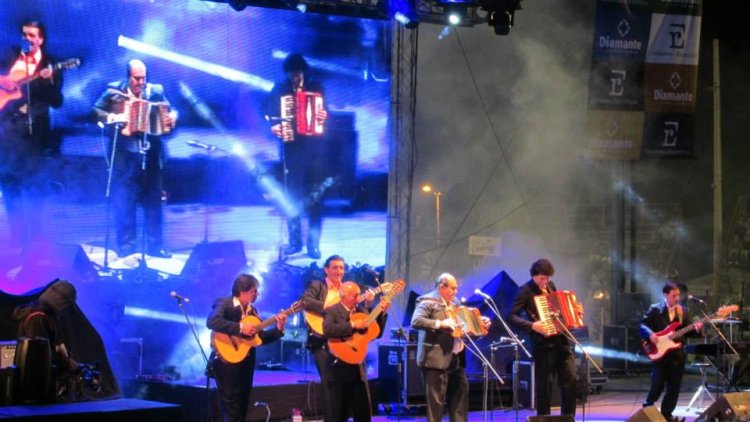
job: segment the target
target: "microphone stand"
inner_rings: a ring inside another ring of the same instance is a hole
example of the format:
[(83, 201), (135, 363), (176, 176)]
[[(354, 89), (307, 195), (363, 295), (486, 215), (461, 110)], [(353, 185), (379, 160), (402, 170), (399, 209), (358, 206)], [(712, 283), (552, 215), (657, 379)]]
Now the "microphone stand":
[(523, 341), (519, 339), (504, 319), (496, 304), (491, 296), (482, 293), (481, 295), (488, 306), (495, 314), (505, 330), (508, 334), (514, 347), (514, 357), (513, 370), (514, 374), (512, 387), (513, 399), (513, 407), (515, 411), (515, 417), (518, 422), (520, 407), (518, 401), (520, 384), (519, 380), (520, 370), (520, 358), (519, 347), (523, 350), (527, 358), (531, 358), (531, 354), (523, 344)]
[[(700, 311), (704, 318), (717, 334), (724, 344), (726, 344), (731, 351), (734, 356), (739, 356), (739, 353), (727, 339), (723, 333), (715, 324), (711, 319), (709, 315), (707, 315), (705, 311), (702, 310)], [(728, 375), (722, 373), (710, 359), (706, 359), (717, 371), (720, 375), (721, 374), (728, 383), (727, 393), (733, 387), (737, 389), (736, 385), (732, 385), (731, 379), (733, 378), (734, 364), (731, 365)], [(726, 354), (723, 354), (723, 359), (727, 359), (726, 358)], [(726, 364), (725, 360), (721, 362)], [(717, 376), (717, 385), (718, 383), (718, 374)]]
[[(395, 317), (398, 326), (396, 340), (397, 338), (396, 344), (400, 352), (399, 360), (397, 358), (397, 371), (396, 388), (398, 403), (397, 402), (396, 420), (399, 421), (402, 419), (402, 405), (404, 412), (407, 412), (407, 397), (403, 377), (404, 372), (403, 368), (404, 362), (406, 362), (408, 355), (406, 348), (407, 343), (406, 332), (400, 318)], [(369, 268), (365, 267), (365, 272), (369, 273), (373, 278), (376, 284), (381, 287), (382, 283), (377, 272)], [(410, 416), (405, 419), (412, 419)]]
[[(562, 328), (562, 334), (566, 336), (574, 345), (574, 350), (577, 345), (586, 359), (586, 360), (592, 364), (599, 374), (603, 374), (603, 370), (598, 366), (591, 356), (585, 349), (581, 344), (575, 337), (568, 329), (563, 321), (561, 321), (560, 317), (557, 313), (551, 312), (551, 315), (554, 320), (558, 322), (558, 327)], [(586, 403), (585, 399), (582, 404), (582, 409), (583, 419), (585, 422)], [(585, 390), (589, 389), (588, 383), (586, 383)]]
[[(110, 236), (111, 203), (111, 191), (114, 167), (120, 128), (121, 130), (122, 124), (117, 122), (114, 126), (113, 140), (108, 165), (108, 172), (105, 193), (105, 228), (104, 251), (104, 255), (102, 271), (109, 273), (110, 269), (108, 259)], [(105, 159), (107, 158), (105, 153)]]
[(483, 403), (483, 414), (482, 421), (486, 422), (487, 410), (488, 380), (489, 376), (488, 370), (491, 371), (500, 383), (505, 384), (501, 377), (497, 372), (488, 359), (482, 354), (481, 349), (471, 337), (466, 329), (465, 323), (461, 321), (459, 325), (464, 333), (463, 337), (468, 341), (464, 343), (465, 348), (481, 361), (483, 365), (484, 377), (483, 396), (484, 394)]
[[(184, 307), (184, 299), (175, 296), (177, 303), (194, 338), (206, 366), (206, 397), (207, 403), (208, 421), (212, 421), (212, 407), (210, 404), (211, 397), (210, 390), (210, 382), (212, 371), (211, 365), (209, 364), (209, 360), (201, 344), (194, 321), (191, 321)], [(216, 380), (218, 386), (219, 382), (218, 378), (214, 377)]]

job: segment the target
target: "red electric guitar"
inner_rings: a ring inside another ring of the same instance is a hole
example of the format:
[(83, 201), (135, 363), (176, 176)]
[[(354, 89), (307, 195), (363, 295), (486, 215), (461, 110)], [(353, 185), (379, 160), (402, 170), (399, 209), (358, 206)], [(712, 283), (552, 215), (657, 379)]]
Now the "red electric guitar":
[[(672, 340), (679, 338), (694, 329), (693, 323), (679, 330), (676, 330), (682, 323), (675, 321), (662, 331), (655, 333), (658, 337), (657, 343), (653, 343), (649, 341), (642, 341), (642, 347), (647, 357), (652, 361), (656, 361), (662, 358), (669, 351), (680, 348), (683, 344)], [(738, 311), (739, 307), (736, 305), (728, 305), (720, 307), (717, 312), (699, 320), (704, 323), (710, 319), (727, 317), (730, 313)]]

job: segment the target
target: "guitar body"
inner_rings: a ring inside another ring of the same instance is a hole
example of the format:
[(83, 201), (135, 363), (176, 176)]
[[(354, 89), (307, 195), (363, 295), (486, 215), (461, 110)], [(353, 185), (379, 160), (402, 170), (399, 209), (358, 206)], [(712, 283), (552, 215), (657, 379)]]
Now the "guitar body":
[[(243, 335), (235, 336), (213, 331), (211, 340), (214, 349), (222, 360), (229, 363), (238, 363), (245, 359), (250, 350), (254, 347), (260, 346), (263, 342), (258, 334), (251, 337), (247, 337)], [(240, 321), (243, 324), (257, 325), (261, 322), (256, 316), (248, 315)]]
[(6, 76), (0, 76), (0, 111), (4, 108), (8, 102), (22, 98), (22, 91), (20, 88), (20, 83), (24, 78), (24, 73), (12, 73)]
[[(354, 364), (359, 364), (365, 360), (369, 343), (376, 338), (380, 333), (380, 328), (377, 322), (372, 322), (364, 332), (355, 332), (351, 337), (344, 339), (329, 339), (328, 343), (331, 353), (339, 359), (347, 363)], [(367, 319), (369, 315), (362, 313), (356, 313), (351, 316), (351, 321), (363, 320)]]
[(319, 314), (309, 311), (305, 311), (304, 316), (306, 322), (309, 328), (315, 333), (320, 336), (323, 336), (323, 316)]
[(655, 333), (659, 338), (655, 344), (648, 341), (643, 341), (643, 348), (644, 352), (651, 361), (656, 361), (662, 358), (667, 353), (672, 350), (678, 349), (682, 347), (682, 343), (676, 342), (672, 340), (671, 335), (680, 327), (680, 322), (673, 322), (662, 331)]

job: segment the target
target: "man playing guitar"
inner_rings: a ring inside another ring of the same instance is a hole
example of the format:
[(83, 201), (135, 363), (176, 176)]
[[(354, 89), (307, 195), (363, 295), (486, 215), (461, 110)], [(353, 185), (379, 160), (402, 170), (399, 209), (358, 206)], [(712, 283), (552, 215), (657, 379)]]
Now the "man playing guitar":
[[(654, 361), (651, 376), (652, 383), (647, 397), (643, 404), (644, 407), (651, 406), (657, 401), (666, 387), (666, 392), (661, 404), (661, 412), (668, 421), (673, 421), (672, 413), (676, 407), (686, 360), (685, 353), (681, 347), (667, 351), (659, 360)], [(694, 330), (689, 333), (696, 337), (703, 327), (702, 321), (692, 322), (688, 312), (679, 304), (680, 294), (679, 286), (672, 282), (667, 282), (662, 289), (664, 298), (662, 302), (651, 305), (642, 319), (639, 328), (641, 339), (656, 345), (659, 341), (658, 334), (674, 322), (678, 322), (681, 328), (692, 325)]]
[[(39, 203), (32, 201), (41, 196), (32, 194), (39, 184), (34, 182), (44, 150), (57, 148), (50, 141), (50, 107), (59, 108), (63, 105), (62, 84), (62, 73), (54, 73), (49, 66), (55, 61), (43, 49), (46, 37), (43, 25), (37, 21), (28, 21), (21, 25), (23, 47), (6, 56), (0, 68), (7, 73), (0, 77), (0, 138), (3, 142), (0, 146), (0, 185), (10, 222), (12, 241), (18, 246), (24, 246), (30, 242), (41, 225), (35, 216), (39, 216)], [(29, 80), (32, 76), (34, 79), (22, 84), (21, 80)]]

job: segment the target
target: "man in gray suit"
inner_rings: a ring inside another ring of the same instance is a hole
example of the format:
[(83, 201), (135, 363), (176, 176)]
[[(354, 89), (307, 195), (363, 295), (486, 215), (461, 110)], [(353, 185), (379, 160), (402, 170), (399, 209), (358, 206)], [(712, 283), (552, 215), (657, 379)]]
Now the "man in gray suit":
[[(417, 364), (422, 370), (426, 390), (427, 420), (431, 422), (440, 421), (445, 407), (447, 406), (450, 422), (465, 422), (468, 418), (468, 400), (469, 386), (465, 369), (466, 365), (465, 346), (461, 338), (455, 338), (452, 334), (456, 327), (456, 322), (450, 315), (455, 307), (460, 306), (460, 302), (456, 298), (458, 286), (456, 278), (448, 273), (443, 273), (437, 279), (433, 291), (418, 298), (416, 307), (411, 322), (412, 327), (419, 330), (417, 360)], [(484, 324), (489, 327), (489, 319), (482, 318)]]

